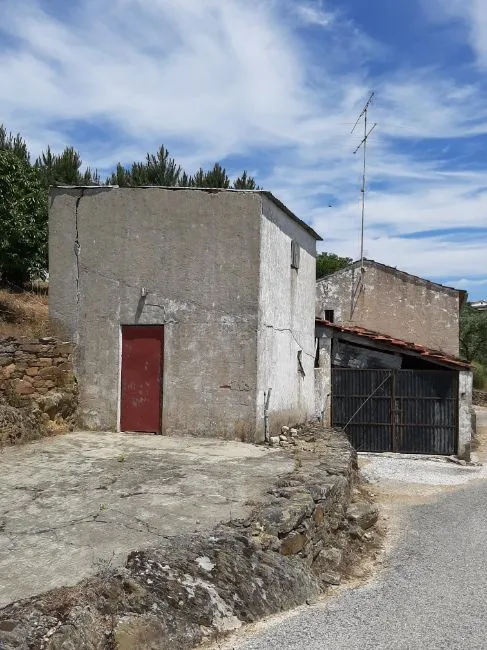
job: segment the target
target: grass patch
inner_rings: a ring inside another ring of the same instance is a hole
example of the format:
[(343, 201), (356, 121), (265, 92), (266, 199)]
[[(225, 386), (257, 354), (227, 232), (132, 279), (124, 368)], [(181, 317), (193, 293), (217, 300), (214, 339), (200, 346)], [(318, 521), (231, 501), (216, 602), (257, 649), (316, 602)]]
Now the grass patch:
[(50, 334), (48, 311), (48, 296), (33, 291), (13, 292), (6, 289), (0, 289), (0, 337), (23, 337), (36, 338)]

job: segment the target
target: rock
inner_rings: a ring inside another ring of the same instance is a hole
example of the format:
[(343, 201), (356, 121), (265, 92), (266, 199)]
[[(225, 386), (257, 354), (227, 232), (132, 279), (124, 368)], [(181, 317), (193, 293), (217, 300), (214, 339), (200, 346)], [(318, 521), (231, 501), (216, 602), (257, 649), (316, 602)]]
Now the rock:
[(39, 357), (35, 363), (38, 367), (47, 367), (52, 365), (52, 358), (44, 357)]
[(49, 367), (42, 368), (39, 370), (38, 375), (43, 378), (46, 379), (56, 379), (60, 377), (62, 373), (57, 367), (53, 366), (47, 366)]
[(293, 428), (292, 427), (289, 431), (290, 435), (293, 437), (297, 436), (298, 434), (298, 433), (297, 429)]
[(320, 579), (323, 584), (328, 585), (340, 585), (341, 581), (341, 577), (340, 573), (336, 572), (325, 572), (320, 575)]
[(280, 441), (278, 436), (271, 436), (269, 440), (269, 443), (273, 446), (279, 445), (279, 443)]
[(21, 346), (21, 351), (34, 354), (40, 352), (42, 347), (38, 344), (25, 344)]
[(352, 526), (349, 531), (349, 534), (352, 539), (355, 539), (362, 540), (364, 533), (363, 529), (359, 526)]
[(289, 447), (290, 445), (290, 443), (286, 441), (280, 441), (280, 446), (284, 448)]
[(288, 499), (282, 499), (276, 504), (271, 504), (265, 507), (261, 512), (259, 518), (263, 525), (266, 532), (279, 536), (287, 535), (298, 527), (304, 519), (311, 516), (315, 505), (311, 496), (306, 490), (298, 488), (294, 488), (294, 492), (290, 495)]
[(32, 377), (36, 376), (37, 375), (39, 371), (38, 367), (29, 367), (31, 368), (27, 368), (26, 373), (27, 376)]
[(279, 437), (280, 441), (287, 441), (287, 439), (286, 435), (282, 434)]
[(379, 513), (377, 505), (365, 503), (359, 503), (350, 505), (347, 511), (347, 518), (352, 524), (360, 526), (364, 530), (366, 530), (373, 526), (377, 521)]
[(79, 650), (82, 648), (88, 650), (95, 650), (101, 647), (104, 640), (104, 633), (102, 632), (99, 617), (88, 608), (74, 607), (69, 614), (67, 619), (64, 624), (51, 630), (44, 636), (50, 638), (45, 646), (46, 650)]
[(60, 415), (65, 418), (73, 414), (76, 408), (76, 399), (74, 395), (53, 391), (38, 398), (37, 403), (41, 411), (45, 412), (53, 419), (56, 415)]
[(34, 393), (35, 391), (34, 387), (29, 383), (27, 381), (19, 380), (15, 383), (15, 392), (19, 395), (30, 395)]
[(124, 617), (118, 624), (114, 632), (115, 650), (163, 650), (166, 648), (169, 650), (171, 641), (170, 637), (168, 638), (167, 630), (163, 624), (155, 615), (147, 614), (139, 616), (135, 615)]
[(14, 364), (10, 364), (3, 368), (3, 369), (2, 373), (4, 378), (9, 379), (16, 369), (16, 365)]
[(295, 532), (292, 532), (282, 541), (281, 546), (280, 553), (285, 556), (290, 555), (294, 555), (298, 553), (303, 550), (307, 542), (307, 538), (303, 534)]
[(56, 346), (55, 351), (56, 356), (62, 356), (71, 354), (73, 351), (73, 345), (70, 343), (61, 343)]
[(314, 523), (318, 525), (322, 523), (324, 519), (324, 509), (322, 504), (318, 504), (315, 509), (314, 514), (313, 512), (313, 517)]
[(281, 427), (281, 431), (283, 434), (287, 434), (285, 433), (289, 432), (289, 427), (287, 426), (283, 426)]

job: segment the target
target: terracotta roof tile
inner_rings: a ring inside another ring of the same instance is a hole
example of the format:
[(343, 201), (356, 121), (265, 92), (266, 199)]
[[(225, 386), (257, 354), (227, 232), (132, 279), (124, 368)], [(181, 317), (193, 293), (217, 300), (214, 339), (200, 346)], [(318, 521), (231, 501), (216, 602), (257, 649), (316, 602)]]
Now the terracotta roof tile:
[(422, 345), (395, 338), (357, 326), (339, 324), (320, 319), (316, 319), (316, 323), (338, 331), (348, 333), (365, 338), (371, 341), (383, 342), (406, 351), (413, 352), (429, 359), (433, 359), (450, 366), (461, 369), (471, 369), (471, 364), (455, 356), (446, 354), (441, 351), (430, 349)]

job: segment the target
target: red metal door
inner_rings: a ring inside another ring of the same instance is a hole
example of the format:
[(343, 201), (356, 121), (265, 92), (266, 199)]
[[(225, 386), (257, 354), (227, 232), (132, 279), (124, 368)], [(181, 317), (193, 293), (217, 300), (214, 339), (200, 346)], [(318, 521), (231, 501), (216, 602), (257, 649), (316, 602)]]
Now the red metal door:
[(122, 431), (150, 432), (161, 433), (162, 399), (162, 374), (163, 362), (164, 330), (163, 326), (122, 326), (121, 405), (121, 418), (120, 427)]

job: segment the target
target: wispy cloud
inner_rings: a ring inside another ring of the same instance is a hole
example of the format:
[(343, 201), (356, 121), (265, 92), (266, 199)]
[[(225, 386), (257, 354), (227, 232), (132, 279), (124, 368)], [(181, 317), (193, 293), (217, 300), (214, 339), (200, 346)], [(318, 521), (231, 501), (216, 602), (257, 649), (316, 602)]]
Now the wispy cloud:
[(477, 62), (482, 68), (487, 67), (487, 5), (484, 0), (423, 0), (425, 12), (432, 21), (455, 21), (464, 28), (458, 31), (458, 39), (464, 39), (463, 31), (466, 32), (468, 42), (473, 52)]
[[(337, 2), (270, 0), (153, 0), (113, 0), (110, 4), (81, 0), (56, 14), (47, 0), (1, 1), (0, 10), (0, 119), (11, 129), (23, 132), (35, 154), (49, 143), (57, 149), (74, 143), (87, 163), (106, 171), (119, 161), (128, 163), (164, 143), (189, 170), (219, 160), (239, 172), (243, 159), (261, 183), (276, 192), (302, 217), (309, 220), (326, 237), (324, 246), (355, 258), (359, 249), (361, 160), (351, 154), (361, 136), (349, 132), (370, 89), (377, 90), (370, 117), (379, 124), (369, 144), (366, 246), (369, 256), (430, 277), (483, 278), (487, 273), (485, 237), (475, 241), (440, 233), (454, 227), (477, 228), (487, 226), (487, 166), (482, 157), (459, 166), (447, 148), (455, 143), (476, 143), (483, 152), (487, 136), (486, 83), (481, 75), (460, 76), (457, 70), (407, 63), (390, 66), (386, 47)], [(485, 10), (473, 0), (465, 0), (469, 14), (481, 19)], [(482, 54), (472, 34), (473, 22), (469, 17), (469, 37), (480, 61)], [(421, 231), (438, 230), (438, 235), (421, 237)], [(458, 25), (467, 33), (467, 22)], [(404, 236), (419, 233), (414, 240)]]
[(313, 3), (294, 4), (294, 9), (296, 14), (305, 25), (313, 25), (328, 28), (334, 23), (337, 16), (335, 12), (327, 11), (325, 10), (322, 2), (315, 2)]

